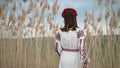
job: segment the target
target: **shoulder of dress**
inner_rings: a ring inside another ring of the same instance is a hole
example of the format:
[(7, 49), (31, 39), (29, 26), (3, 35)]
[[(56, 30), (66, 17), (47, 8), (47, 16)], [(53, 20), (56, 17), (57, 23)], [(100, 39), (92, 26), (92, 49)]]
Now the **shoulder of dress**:
[(59, 31), (58, 29), (56, 33), (61, 33), (63, 32), (59, 29)]

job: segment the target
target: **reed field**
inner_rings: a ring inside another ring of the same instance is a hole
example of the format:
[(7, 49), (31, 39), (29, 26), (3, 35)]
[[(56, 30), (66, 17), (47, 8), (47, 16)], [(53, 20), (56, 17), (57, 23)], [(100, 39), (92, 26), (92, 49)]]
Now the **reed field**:
[[(48, 0), (22, 0), (21, 1), (17, 0), (3, 0), (0, 4), (0, 68), (58, 68), (59, 61), (59, 57), (55, 51), (55, 39), (56, 31), (62, 26), (57, 22), (55, 21), (55, 17), (60, 7), (59, 0), (53, 0), (53, 4), (51, 5), (50, 5)], [(105, 0), (107, 1), (100, 0), (96, 0), (94, 5), (98, 5), (101, 10), (98, 16), (96, 16), (94, 11), (91, 13), (85, 12), (85, 18), (83, 23), (84, 25), (84, 31), (86, 34), (86, 40), (88, 55), (90, 59), (90, 63), (88, 64), (88, 68), (120, 68), (120, 13), (120, 7), (116, 4), (117, 0)], [(27, 3), (27, 1), (29, 1), (30, 4), (25, 8), (24, 8)], [(106, 35), (104, 35), (104, 30), (106, 31)], [(105, 9), (105, 15), (103, 11), (103, 9)], [(114, 7), (115, 7), (119, 8), (119, 9), (115, 9)], [(105, 23), (104, 24), (101, 22), (105, 21)], [(103, 29), (103, 26), (105, 26), (105, 29)], [(105, 5), (101, 4), (105, 3)], [(20, 13), (17, 12), (21, 11), (20, 12)]]

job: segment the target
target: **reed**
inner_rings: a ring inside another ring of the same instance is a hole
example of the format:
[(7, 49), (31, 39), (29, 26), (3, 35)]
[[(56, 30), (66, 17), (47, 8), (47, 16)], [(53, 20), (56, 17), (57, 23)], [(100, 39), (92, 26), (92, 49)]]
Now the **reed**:
[[(61, 24), (60, 26), (55, 20), (55, 17), (59, 9), (60, 5), (58, 0), (54, 0), (52, 6), (50, 5), (48, 0), (30, 0), (30, 2), (29, 6), (25, 9), (24, 10), (22, 6), (26, 4), (27, 0), (25, 0), (17, 2), (17, 0), (3, 0), (2, 2), (5, 4), (0, 4), (0, 68), (57, 68), (58, 66), (59, 61), (59, 57), (55, 51), (54, 52), (55, 39), (56, 31), (60, 28)], [(88, 65), (88, 68), (119, 68), (120, 66), (120, 30), (119, 32), (120, 26), (119, 24), (120, 20), (120, 6), (118, 11), (113, 8), (116, 4), (116, 0), (107, 0), (105, 1), (106, 5), (101, 5), (103, 4), (103, 0), (94, 1), (98, 3), (100, 7), (104, 7), (105, 7), (106, 11), (105, 15), (102, 10), (103, 10), (103, 8), (99, 8), (102, 9), (97, 18), (94, 11), (91, 13), (85, 12), (84, 26), (84, 30), (86, 34), (86, 42), (88, 49), (88, 55), (91, 61)], [(7, 13), (9, 12), (7, 3), (12, 3), (13, 5), (10, 11), (10, 13), (7, 20)], [(17, 11), (17, 8), (20, 8), (21, 13), (17, 15), (16, 16)], [(48, 13), (45, 18), (44, 15), (47, 11), (53, 11)], [(102, 28), (106, 24), (106, 30)], [(107, 35), (104, 35), (104, 30), (106, 31)], [(105, 19), (105, 24), (104, 24), (102, 23)], [(46, 31), (48, 27), (49, 31)], [(5, 33), (8, 32), (8, 34)], [(29, 15), (32, 14), (31, 16)]]

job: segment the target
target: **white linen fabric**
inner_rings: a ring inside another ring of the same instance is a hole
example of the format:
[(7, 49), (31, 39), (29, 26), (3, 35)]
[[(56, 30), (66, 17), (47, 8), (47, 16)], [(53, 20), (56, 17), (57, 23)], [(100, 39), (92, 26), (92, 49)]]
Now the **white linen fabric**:
[[(83, 30), (80, 28), (78, 28), (74, 31), (70, 30), (67, 32), (66, 32), (59, 30), (57, 32), (56, 40), (55, 44), (56, 42), (55, 49), (58, 54), (59, 54), (60, 58), (59, 64), (59, 68), (85, 68), (83, 62), (84, 60), (87, 56), (87, 47), (85, 43), (85, 36)], [(75, 52), (69, 51), (65, 51), (61, 49), (79, 49), (79, 51)]]

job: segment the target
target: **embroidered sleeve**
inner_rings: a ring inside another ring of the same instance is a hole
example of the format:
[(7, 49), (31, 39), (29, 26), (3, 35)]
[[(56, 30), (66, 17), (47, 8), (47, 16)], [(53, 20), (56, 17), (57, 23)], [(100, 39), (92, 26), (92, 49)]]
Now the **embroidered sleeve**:
[(86, 57), (87, 59), (86, 55), (87, 57), (87, 49), (84, 38), (81, 40), (81, 55), (82, 55), (81, 59), (84, 60)]
[(87, 59), (87, 47), (85, 43), (85, 36), (83, 30), (79, 30), (77, 33), (77, 38), (79, 39), (80, 51), (81, 57), (80, 58), (82, 62), (83, 62), (86, 57)]
[(61, 38), (61, 34), (58, 32), (56, 36), (55, 47), (55, 51), (58, 53), (59, 57), (62, 49), (60, 44)]

